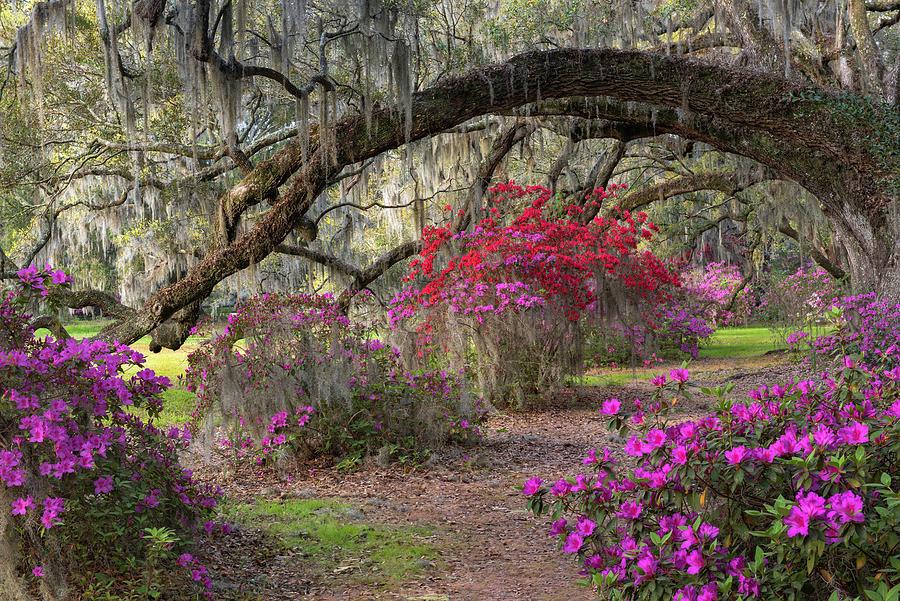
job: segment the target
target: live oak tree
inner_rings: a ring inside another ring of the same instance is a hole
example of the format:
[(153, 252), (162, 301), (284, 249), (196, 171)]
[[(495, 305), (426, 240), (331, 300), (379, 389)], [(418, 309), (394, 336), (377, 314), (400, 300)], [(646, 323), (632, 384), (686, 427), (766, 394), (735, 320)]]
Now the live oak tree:
[[(486, 186), (512, 148), (518, 144), (521, 164), (535, 163), (553, 188), (577, 200), (644, 160), (666, 165), (619, 198), (629, 208), (709, 189), (734, 199), (729, 213), (697, 215), (705, 229), (725, 220), (751, 222), (765, 207), (745, 192), (762, 188), (776, 191), (770, 226), (808, 242), (807, 247), (836, 274), (847, 272), (855, 288), (900, 295), (900, 235), (897, 215), (900, 184), (900, 115), (898, 105), (900, 3), (885, 0), (822, 2), (716, 0), (712, 2), (504, 3), (493, 13), (479, 3), (451, 0), (439, 3), (176, 0), (15, 2), (0, 13), (0, 28), (10, 61), (2, 91), (1, 209), (7, 220), (1, 233), (0, 273), (7, 278), (24, 265), (56, 256), (67, 246), (106, 248), (84, 215), (98, 214), (116, 231), (116, 264), (142, 264), (151, 284), (132, 286), (124, 299), (92, 289), (60, 293), (59, 302), (70, 307), (100, 306), (117, 320), (100, 335), (129, 342), (152, 332), (155, 346), (180, 347), (215, 285), (278, 254), (302, 257), (344, 275), (350, 290), (361, 290), (418, 249), (415, 232), (439, 214), (441, 195), (451, 194), (460, 229), (468, 225)], [(415, 219), (394, 226), (404, 235), (379, 256), (342, 247), (339, 238), (363, 217), (379, 226), (402, 205), (409, 205)], [(840, 257), (832, 257), (802, 216), (829, 227), (829, 244), (841, 247)], [(86, 265), (80, 282), (110, 289), (102, 271)], [(718, 166), (710, 171), (686, 160), (688, 145)], [(572, 160), (586, 143), (598, 155), (583, 165)], [(777, 179), (795, 184), (795, 196), (771, 184)], [(405, 182), (404, 195), (384, 193), (398, 182)]]

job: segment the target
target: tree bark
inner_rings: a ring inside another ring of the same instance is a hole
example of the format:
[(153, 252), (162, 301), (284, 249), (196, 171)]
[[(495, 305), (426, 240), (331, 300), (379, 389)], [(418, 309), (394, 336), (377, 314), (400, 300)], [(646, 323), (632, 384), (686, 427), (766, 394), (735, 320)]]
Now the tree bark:
[(863, 89), (876, 96), (880, 99), (884, 99), (884, 66), (880, 52), (869, 25), (864, 0), (849, 0), (848, 11), (851, 32), (856, 43), (857, 52), (860, 58), (864, 85)]
[(642, 189), (627, 193), (618, 204), (618, 208), (629, 211), (633, 211), (653, 202), (692, 192), (703, 190), (716, 190), (732, 195), (757, 184), (774, 178), (764, 173), (744, 174), (736, 172), (710, 172), (674, 178)]

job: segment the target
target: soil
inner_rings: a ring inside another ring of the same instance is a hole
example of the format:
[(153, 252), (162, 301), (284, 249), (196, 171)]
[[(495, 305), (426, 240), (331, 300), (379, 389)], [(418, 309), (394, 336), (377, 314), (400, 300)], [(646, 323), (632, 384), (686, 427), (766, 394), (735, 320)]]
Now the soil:
[[(371, 586), (354, 577), (355, 565), (342, 566), (325, 573), (297, 554), (284, 555), (257, 531), (237, 527), (233, 534), (210, 541), (205, 558), (216, 570), (220, 597), (275, 600), (305, 598), (327, 600), (391, 599), (429, 601), (496, 601), (585, 600), (597, 598), (590, 589), (576, 584), (578, 567), (548, 534), (549, 518), (531, 515), (519, 490), (528, 478), (538, 475), (546, 481), (579, 473), (589, 448), (606, 446), (621, 460), (624, 440), (606, 430), (606, 421), (597, 411), (604, 398), (617, 397), (626, 409), (635, 398), (648, 399), (653, 389), (649, 382), (638, 381), (615, 387), (574, 387), (558, 392), (542, 408), (523, 412), (501, 412), (491, 417), (484, 441), (475, 448), (449, 448), (436, 455), (430, 466), (413, 470), (369, 467), (354, 473), (341, 473), (331, 467), (302, 465), (286, 472), (237, 473), (220, 484), (231, 499), (280, 498), (325, 498), (339, 500), (357, 508), (368, 522), (398, 525), (428, 525), (435, 529), (428, 543), (441, 551), (438, 563), (426, 562), (425, 572), (393, 587)], [(677, 422), (709, 413), (713, 403), (698, 391), (700, 386), (736, 385), (731, 398), (744, 399), (749, 391), (764, 384), (782, 383), (810, 376), (808, 368), (781, 363), (775, 356), (746, 359), (699, 360), (691, 365), (694, 400), (679, 407), (673, 417)], [(220, 470), (206, 470), (205, 477), (222, 479)], [(674, 366), (662, 366), (656, 372), (663, 373)]]

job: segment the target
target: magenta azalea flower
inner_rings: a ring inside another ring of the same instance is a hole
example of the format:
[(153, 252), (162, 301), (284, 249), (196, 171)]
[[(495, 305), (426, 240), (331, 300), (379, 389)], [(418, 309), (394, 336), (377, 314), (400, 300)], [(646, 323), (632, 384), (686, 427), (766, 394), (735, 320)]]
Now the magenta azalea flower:
[(561, 497), (567, 494), (570, 490), (570, 484), (565, 479), (561, 478), (555, 482), (552, 486), (550, 490), (551, 494), (557, 497)]
[(95, 494), (102, 494), (110, 492), (113, 490), (113, 476), (107, 476), (105, 477), (101, 477), (94, 481)]
[(824, 446), (829, 445), (835, 441), (835, 436), (831, 429), (824, 425), (819, 425), (812, 434), (813, 440), (817, 445)]
[(851, 491), (846, 491), (843, 493), (835, 494), (828, 499), (832, 509), (828, 514), (829, 519), (840, 523), (855, 522), (860, 523), (866, 521), (862, 512), (863, 508), (863, 499)]
[(604, 401), (602, 405), (601, 413), (605, 415), (615, 415), (619, 412), (620, 408), (620, 400), (613, 398), (611, 398)]
[(743, 445), (732, 448), (731, 450), (725, 452), (725, 456), (729, 463), (733, 465), (739, 464), (747, 455), (747, 449)]
[(561, 518), (555, 521), (554, 521), (551, 527), (550, 534), (554, 536), (564, 533), (567, 523), (565, 518)]
[(692, 586), (687, 586), (683, 588), (678, 590), (673, 597), (673, 601), (696, 601), (697, 597), (697, 593), (696, 589)]
[(717, 601), (718, 584), (715, 582), (711, 582), (703, 587), (700, 593), (697, 598), (697, 601)]
[(539, 489), (542, 483), (542, 479), (538, 477), (528, 479), (522, 491), (524, 495), (529, 496), (534, 495)]
[(900, 417), (900, 400), (893, 403), (886, 413), (889, 416), (896, 417)]
[(578, 522), (576, 526), (575, 532), (584, 537), (590, 536), (593, 532), (596, 526), (596, 523), (586, 518), (582, 517)]
[(825, 514), (824, 506), (826, 502), (824, 498), (813, 492), (809, 492), (804, 496), (799, 494), (797, 498), (800, 510), (806, 513), (811, 518), (822, 518)]
[(681, 465), (685, 465), (687, 461), (687, 449), (683, 445), (679, 445), (674, 447), (672, 451), (672, 459), (674, 463)]
[(868, 434), (868, 425), (857, 422), (854, 422), (838, 431), (838, 437), (840, 441), (849, 444), (861, 444), (869, 441)]
[(694, 422), (684, 422), (678, 426), (679, 435), (685, 440), (690, 440), (696, 435), (697, 431), (697, 424)]
[(700, 525), (699, 533), (700, 537), (708, 541), (714, 539), (718, 536), (719, 532), (718, 528), (708, 523), (704, 523)]
[(679, 368), (671, 371), (669, 375), (673, 379), (682, 383), (687, 382), (690, 376), (688, 369)]
[(54, 284), (64, 284), (72, 281), (70, 277), (66, 275), (64, 271), (60, 270), (53, 270), (51, 273), (51, 279)]
[(687, 574), (698, 574), (701, 569), (705, 566), (705, 562), (702, 551), (698, 550), (694, 550), (686, 556), (687, 568)]
[(567, 536), (564, 544), (562, 550), (567, 553), (574, 553), (578, 551), (583, 545), (583, 538), (576, 532), (570, 532)]
[(637, 435), (633, 435), (627, 442), (625, 446), (625, 451), (628, 455), (635, 456), (640, 456), (647, 452), (647, 449), (645, 449), (645, 445)]
[(659, 429), (652, 429), (648, 434), (646, 439), (647, 445), (654, 449), (659, 447), (666, 443), (666, 436), (665, 432)]
[(789, 527), (787, 533), (790, 538), (798, 535), (808, 536), (809, 520), (809, 515), (798, 507), (792, 507), (788, 516), (784, 517), (783, 523)]
[(643, 504), (630, 501), (629, 502), (623, 503), (620, 510), (615, 514), (619, 517), (627, 519), (637, 519), (642, 512)]
[(24, 515), (27, 513), (27, 509), (33, 505), (33, 499), (29, 494), (26, 498), (19, 498), (13, 501), (12, 502), (12, 515)]
[(647, 579), (653, 575), (657, 571), (658, 561), (653, 555), (648, 553), (649, 554), (642, 555), (637, 562), (637, 566), (641, 571), (642, 575), (642, 579)]

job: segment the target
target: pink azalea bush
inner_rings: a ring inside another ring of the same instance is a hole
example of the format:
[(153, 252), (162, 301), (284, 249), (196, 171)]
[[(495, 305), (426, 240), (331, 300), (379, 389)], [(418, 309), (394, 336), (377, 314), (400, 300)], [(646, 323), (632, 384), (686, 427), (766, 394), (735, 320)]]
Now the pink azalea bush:
[(816, 337), (802, 330), (793, 333), (787, 338), (792, 354), (806, 357), (810, 352), (818, 356), (839, 359), (846, 356), (854, 356), (869, 365), (890, 368), (900, 364), (900, 303), (878, 298), (872, 293), (855, 296), (847, 296), (835, 300), (825, 312), (832, 329), (830, 333)]
[(833, 277), (821, 268), (800, 267), (795, 273), (782, 275), (772, 275), (764, 282), (764, 291), (760, 294), (759, 303), (754, 309), (754, 316), (769, 327), (781, 341), (790, 344), (787, 338), (791, 332), (798, 330), (810, 332), (823, 326), (827, 320), (826, 311), (841, 294), (841, 286)]
[(738, 293), (732, 308), (728, 307), (732, 297), (742, 282), (743, 278), (739, 267), (721, 262), (707, 264), (690, 272), (683, 280), (683, 286), (693, 298), (694, 312), (703, 316), (718, 328), (733, 324), (749, 315), (753, 299), (750, 291), (746, 287)]
[(626, 461), (617, 461), (608, 450), (590, 453), (580, 474), (545, 485), (538, 477), (528, 480), (523, 491), (536, 514), (549, 513), (555, 521), (549, 533), (557, 539), (562, 551), (576, 556), (584, 583), (595, 588), (603, 599), (665, 599), (699, 601), (722, 599), (883, 599), (900, 577), (900, 366), (890, 370), (871, 369), (849, 360), (840, 373), (803, 381), (764, 386), (752, 392), (746, 403), (729, 399), (732, 386), (703, 391), (717, 398), (715, 412), (699, 420), (677, 423), (667, 417), (676, 400), (687, 396), (688, 371), (684, 368), (653, 379), (657, 391), (646, 406), (639, 406), (629, 419), (621, 413), (620, 403), (604, 402), (601, 413), (613, 416), (609, 426), (627, 437)]
[[(18, 286), (0, 299), (0, 499), (1, 506), (0, 555), (18, 577), (18, 581), (0, 581), (3, 591), (24, 591), (29, 578), (40, 578), (52, 591), (65, 588), (66, 567), (75, 563), (117, 565), (128, 571), (144, 565), (150, 551), (146, 531), (159, 527), (177, 534), (180, 548), (191, 541), (201, 522), (216, 508), (218, 492), (198, 483), (177, 461), (177, 454), (191, 438), (186, 431), (158, 429), (153, 422), (163, 406), (160, 394), (170, 383), (146, 368), (124, 377), (123, 370), (142, 367), (143, 357), (125, 345), (89, 340), (36, 338), (25, 307), (47, 297), (53, 286), (64, 286), (71, 280), (62, 270), (30, 268), (20, 271)], [(140, 408), (150, 416), (146, 422), (130, 412)], [(211, 583), (207, 576), (199, 581), (208, 588)]]
[(733, 308), (728, 308), (732, 295), (742, 282), (742, 276), (739, 267), (722, 263), (711, 264), (683, 273), (680, 287), (670, 287), (668, 296), (657, 298), (653, 311), (654, 321), (625, 325), (610, 322), (587, 337), (588, 349), (586, 353), (592, 365), (609, 364), (627, 365), (639, 358), (647, 366), (657, 361), (659, 356), (677, 356), (682, 353), (696, 358), (702, 345), (708, 341), (718, 328), (735, 323), (749, 315), (752, 295), (746, 288), (737, 294)]
[(409, 372), (401, 367), (399, 352), (376, 337), (378, 324), (349, 320), (331, 295), (264, 295), (244, 301), (228, 319), (227, 327), (191, 354), (186, 376), (189, 389), (197, 394), (198, 404), (189, 426), (196, 433), (220, 414), (229, 434), (223, 445), (234, 459), (253, 458), (260, 462), (286, 450), (362, 457), (383, 447), (421, 449), (452, 441), (477, 440), (486, 415), (478, 400), (469, 396), (462, 376), (436, 371)]

